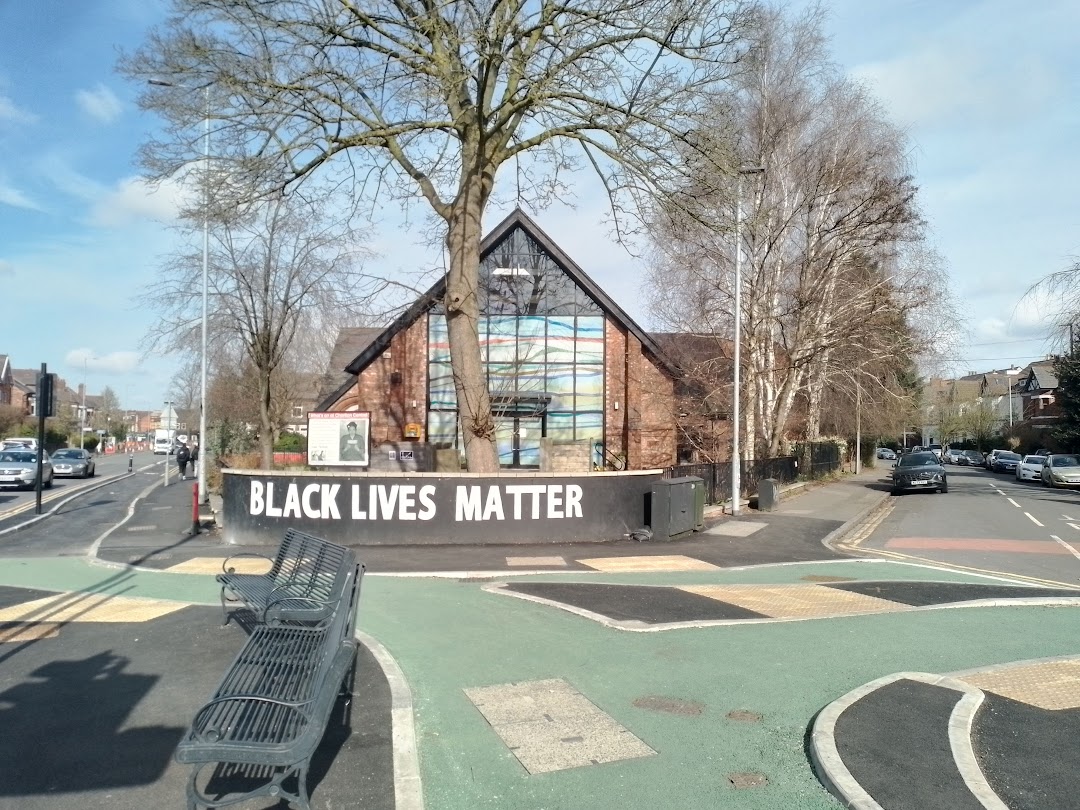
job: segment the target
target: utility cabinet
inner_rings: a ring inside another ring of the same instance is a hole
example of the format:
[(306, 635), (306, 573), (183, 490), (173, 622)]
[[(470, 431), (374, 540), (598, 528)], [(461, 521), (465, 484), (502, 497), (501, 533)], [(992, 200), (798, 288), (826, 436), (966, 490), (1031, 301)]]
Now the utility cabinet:
[(652, 540), (668, 540), (680, 538), (704, 529), (704, 506), (705, 496), (704, 481), (699, 477), (689, 476), (659, 480), (652, 486), (651, 497), (651, 522)]

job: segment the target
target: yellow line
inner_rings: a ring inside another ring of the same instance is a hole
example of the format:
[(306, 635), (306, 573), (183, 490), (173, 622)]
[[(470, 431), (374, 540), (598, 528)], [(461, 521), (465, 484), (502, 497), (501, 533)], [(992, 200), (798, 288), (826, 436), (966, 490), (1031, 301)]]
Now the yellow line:
[(886, 501), (886, 506), (877, 514), (872, 517), (857, 530), (854, 534), (854, 539), (845, 539), (844, 544), (850, 548), (855, 549), (877, 529), (887, 516), (889, 516), (895, 507), (895, 503), (890, 501)]
[(1075, 582), (1071, 583), (1048, 579), (1033, 577), (1014, 573), (961, 565), (911, 555), (871, 548), (862, 548), (860, 552), (874, 554), (893, 559), (926, 563), (939, 568), (990, 575), (1035, 584), (1076, 589), (1080, 586)]

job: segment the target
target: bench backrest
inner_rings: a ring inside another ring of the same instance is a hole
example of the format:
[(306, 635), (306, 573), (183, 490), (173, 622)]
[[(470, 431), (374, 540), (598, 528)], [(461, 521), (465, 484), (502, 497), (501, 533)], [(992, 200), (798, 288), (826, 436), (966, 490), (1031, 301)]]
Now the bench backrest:
[(355, 556), (352, 550), (294, 529), (288, 529), (267, 575), (273, 582), (274, 590), (280, 593), (328, 601), (338, 596), (355, 562)]

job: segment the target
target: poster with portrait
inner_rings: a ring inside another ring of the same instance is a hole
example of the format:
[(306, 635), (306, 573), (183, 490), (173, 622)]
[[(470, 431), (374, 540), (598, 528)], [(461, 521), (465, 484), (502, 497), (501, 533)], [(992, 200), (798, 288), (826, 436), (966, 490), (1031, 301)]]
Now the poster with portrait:
[(369, 463), (370, 412), (347, 411), (343, 412), (308, 412), (308, 464), (314, 466), (353, 466), (366, 467)]

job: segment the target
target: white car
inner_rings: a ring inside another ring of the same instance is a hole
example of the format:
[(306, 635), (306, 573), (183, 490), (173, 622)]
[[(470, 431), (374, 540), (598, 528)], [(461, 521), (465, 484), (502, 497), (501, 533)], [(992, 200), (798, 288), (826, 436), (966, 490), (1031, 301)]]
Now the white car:
[(1025, 455), (1017, 466), (1015, 474), (1018, 481), (1037, 481), (1041, 480), (1041, 473), (1043, 465), (1044, 457), (1037, 455)]

